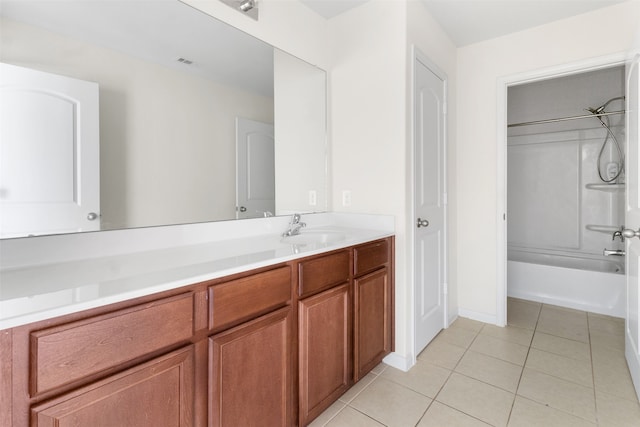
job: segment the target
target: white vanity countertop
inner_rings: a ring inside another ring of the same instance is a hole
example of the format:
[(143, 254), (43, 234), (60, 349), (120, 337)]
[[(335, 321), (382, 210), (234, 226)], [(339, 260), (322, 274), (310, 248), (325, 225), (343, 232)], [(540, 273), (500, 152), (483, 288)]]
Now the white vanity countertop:
[(4, 268), (0, 269), (0, 330), (143, 296), (229, 275), (390, 236), (394, 234), (388, 227), (370, 229), (333, 225), (321, 227), (302, 228), (302, 236), (315, 234), (326, 243), (318, 241), (289, 243), (283, 240), (279, 234), (262, 234), (237, 238), (226, 238), (208, 242), (167, 248), (68, 261)]

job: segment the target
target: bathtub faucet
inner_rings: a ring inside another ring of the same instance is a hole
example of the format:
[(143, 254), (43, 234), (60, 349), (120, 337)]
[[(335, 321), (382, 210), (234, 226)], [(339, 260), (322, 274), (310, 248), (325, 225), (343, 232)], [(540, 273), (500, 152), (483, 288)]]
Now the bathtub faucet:
[(612, 250), (604, 249), (603, 254), (605, 256), (625, 256), (625, 251), (623, 250)]
[(620, 229), (615, 231), (612, 236), (612, 241), (615, 241), (616, 237), (619, 237), (621, 242), (624, 242), (624, 236), (622, 233), (623, 229), (624, 231), (624, 226), (621, 226)]

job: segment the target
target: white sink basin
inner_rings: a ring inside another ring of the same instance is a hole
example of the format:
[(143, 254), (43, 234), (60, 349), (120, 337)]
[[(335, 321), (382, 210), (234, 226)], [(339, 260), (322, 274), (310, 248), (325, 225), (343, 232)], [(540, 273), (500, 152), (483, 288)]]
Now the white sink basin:
[(287, 236), (282, 238), (281, 242), (287, 244), (298, 245), (321, 244), (328, 244), (342, 241), (346, 239), (346, 234), (340, 232), (328, 230), (304, 230), (299, 234), (291, 236)]

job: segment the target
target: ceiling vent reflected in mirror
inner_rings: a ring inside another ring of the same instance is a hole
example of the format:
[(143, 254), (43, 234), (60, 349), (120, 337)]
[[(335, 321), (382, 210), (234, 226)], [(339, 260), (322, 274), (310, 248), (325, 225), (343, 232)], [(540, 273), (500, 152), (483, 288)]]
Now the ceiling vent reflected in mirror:
[(190, 60), (182, 57), (180, 57), (176, 59), (176, 61), (186, 65), (192, 65), (193, 63), (194, 62)]
[(220, 0), (224, 3), (233, 8), (254, 19), (258, 21), (258, 9), (257, 0)]

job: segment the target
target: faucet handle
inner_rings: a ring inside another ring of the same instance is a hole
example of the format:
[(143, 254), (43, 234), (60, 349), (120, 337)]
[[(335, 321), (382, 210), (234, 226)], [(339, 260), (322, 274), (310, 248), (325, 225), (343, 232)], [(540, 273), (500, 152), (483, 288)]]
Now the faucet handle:
[(615, 241), (616, 237), (620, 237), (621, 242), (624, 242), (625, 237), (628, 237), (623, 234), (624, 228), (624, 226), (623, 226), (618, 230), (614, 231), (612, 235), (612, 241)]
[(301, 216), (300, 214), (296, 213), (294, 213), (291, 222), (293, 224), (298, 224), (300, 222)]

